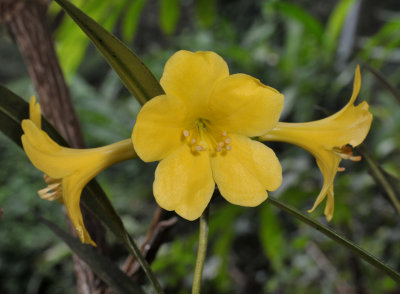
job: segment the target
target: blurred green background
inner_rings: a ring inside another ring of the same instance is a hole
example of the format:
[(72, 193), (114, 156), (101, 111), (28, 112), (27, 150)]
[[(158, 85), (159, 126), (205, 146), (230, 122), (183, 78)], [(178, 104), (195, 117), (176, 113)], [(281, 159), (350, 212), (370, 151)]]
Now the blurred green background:
[[(285, 107), (280, 121), (297, 122), (319, 119), (340, 109), (350, 99), (355, 66), (360, 63), (362, 70), (362, 87), (358, 101), (367, 100), (375, 119), (363, 148), (382, 168), (399, 196), (400, 179), (400, 95), (392, 92), (400, 89), (400, 1), (347, 0), (335, 1), (301, 0), (296, 1), (256, 0), (81, 0), (72, 2), (127, 43), (160, 78), (165, 61), (178, 49), (215, 51), (227, 61), (232, 73), (248, 73), (285, 94)], [(400, 288), (388, 277), (313, 229), (266, 203), (256, 208), (238, 207), (216, 198), (211, 205), (209, 248), (204, 273), (203, 293), (400, 293)], [(0, 206), (3, 212), (0, 222), (0, 293), (75, 293), (75, 280), (70, 250), (32, 216), (35, 211), (64, 227), (65, 221), (60, 204), (40, 200), (35, 191), (44, 186), (41, 173), (33, 168), (22, 151), (4, 136), (0, 134)], [(116, 75), (76, 25), (53, 2), (48, 14), (61, 64), (69, 84), (85, 137), (90, 147), (102, 146), (129, 137), (140, 106), (129, 94)], [(382, 187), (371, 176), (367, 161), (343, 163), (347, 170), (337, 175), (335, 182), (335, 214), (330, 226), (351, 240), (400, 271), (400, 240), (399, 217)], [(131, 234), (139, 243), (143, 240), (156, 208), (151, 188), (156, 164), (145, 164), (136, 159), (116, 165), (100, 174), (97, 178), (107, 193)], [(191, 285), (197, 246), (197, 224), (180, 219), (178, 225), (161, 248), (152, 267), (168, 293), (188, 293)], [(313, 158), (303, 150), (286, 144), (267, 144), (275, 150), (283, 166), (284, 176), (282, 187), (271, 194), (305, 212), (311, 207), (322, 185), (322, 177)], [(5, 28), (0, 29), (0, 82), (27, 100), (35, 93), (22, 58)], [(116, 264), (122, 264), (128, 253), (109, 233), (111, 255)], [(369, 67), (376, 69), (385, 81), (392, 85), (392, 91), (370, 71)], [(321, 207), (311, 215), (325, 223)]]

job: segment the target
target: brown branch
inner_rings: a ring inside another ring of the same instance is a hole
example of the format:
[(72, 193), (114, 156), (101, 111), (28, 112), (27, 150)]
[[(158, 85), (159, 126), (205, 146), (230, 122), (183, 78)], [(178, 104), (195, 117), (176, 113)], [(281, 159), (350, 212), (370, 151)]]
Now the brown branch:
[[(5, 26), (18, 45), (27, 65), (29, 73), (39, 97), (44, 115), (57, 129), (72, 147), (81, 148), (85, 146), (83, 137), (75, 110), (73, 106), (69, 91), (59, 64), (50, 33), (46, 23), (46, 15), (49, 1), (45, 0), (0, 0), (0, 20)], [(78, 292), (87, 294), (104, 292), (105, 287), (85, 263), (74, 256), (75, 271), (77, 278)], [(97, 244), (100, 251), (104, 253), (106, 248), (105, 235), (105, 230), (101, 223), (82, 207), (86, 227)], [(77, 235), (70, 223), (69, 227), (71, 234)]]
[[(142, 254), (150, 264), (154, 260), (157, 253), (161, 245), (165, 243), (166, 238), (165, 238), (174, 225), (177, 223), (178, 219), (176, 216), (170, 218), (166, 220), (162, 220), (164, 210), (158, 207), (154, 215), (146, 235), (146, 238), (141, 247)], [(122, 268), (123, 271), (126, 272), (128, 276), (135, 277), (137, 280), (143, 273), (139, 264), (133, 256), (129, 256)]]

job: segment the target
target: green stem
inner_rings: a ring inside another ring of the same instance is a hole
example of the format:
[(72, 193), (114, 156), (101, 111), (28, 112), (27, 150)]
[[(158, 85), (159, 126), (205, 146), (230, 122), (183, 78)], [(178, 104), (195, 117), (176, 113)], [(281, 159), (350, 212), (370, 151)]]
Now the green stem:
[(200, 218), (199, 243), (198, 248), (196, 263), (192, 288), (192, 294), (200, 294), (203, 269), (204, 264), (206, 256), (207, 249), (208, 235), (208, 206), (203, 213)]
[(390, 183), (387, 179), (382, 171), (381, 167), (377, 164), (367, 152), (363, 150), (360, 150), (360, 151), (362, 155), (366, 160), (376, 181), (380, 184), (385, 191), (395, 208), (398, 214), (400, 214), (400, 203), (397, 197), (396, 192)]
[(292, 215), (301, 221), (313, 227), (331, 239), (335, 241), (339, 244), (349, 249), (358, 255), (367, 262), (377, 268), (389, 275), (392, 279), (398, 283), (400, 283), (400, 274), (390, 267), (362, 248), (343, 237), (338, 234), (328, 227), (316, 221), (307, 215), (305, 215), (296, 209), (280, 201), (269, 196), (267, 201), (277, 207)]
[(162, 294), (164, 293), (162, 288), (151, 269), (149, 264), (143, 256), (140, 251), (136, 244), (131, 238), (128, 234), (129, 233), (125, 232), (124, 237), (125, 240), (128, 245), (128, 249), (129, 251), (136, 259), (138, 261), (153, 287), (158, 294)]

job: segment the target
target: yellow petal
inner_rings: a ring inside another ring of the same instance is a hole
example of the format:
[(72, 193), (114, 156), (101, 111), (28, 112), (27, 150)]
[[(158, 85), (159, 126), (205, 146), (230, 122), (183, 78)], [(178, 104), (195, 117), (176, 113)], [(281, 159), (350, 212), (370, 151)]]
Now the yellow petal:
[(167, 62), (160, 82), (167, 95), (171, 95), (183, 100), (188, 106), (187, 110), (191, 116), (197, 114), (200, 118), (206, 110), (207, 103), (211, 93), (218, 81), (229, 75), (229, 70), (225, 61), (216, 53), (207, 51), (191, 52), (182, 50), (175, 53)]
[(212, 177), (209, 157), (208, 152), (202, 152), (192, 153), (187, 145), (181, 147), (160, 162), (157, 167), (155, 175), (155, 180), (153, 186), (154, 195), (157, 202), (161, 207), (167, 210), (174, 210), (182, 217), (188, 220), (193, 220), (199, 217), (207, 206), (210, 200), (214, 190), (215, 184)]
[(345, 149), (343, 149), (346, 145), (357, 146), (362, 143), (369, 131), (372, 122), (373, 116), (368, 110), (369, 106), (365, 101), (356, 106), (354, 104), (356, 98), (359, 92), (361, 84), (361, 77), (358, 65), (355, 74), (353, 93), (349, 102), (338, 112), (326, 118), (315, 121), (303, 123), (279, 123), (269, 132), (258, 139), (265, 141), (279, 141), (294, 144), (308, 151), (315, 157), (324, 179), (323, 187), (311, 211), (313, 210), (328, 196), (325, 212), (327, 219), (329, 220), (333, 217), (334, 202), (333, 181), (338, 169), (339, 164), (342, 158), (357, 160), (357, 158), (347, 154)]
[[(62, 147), (56, 143), (44, 132), (37, 127), (32, 120), (23, 120), (22, 125), (25, 134), (21, 138), (24, 150), (32, 163), (38, 169), (42, 171), (52, 179), (51, 183), (62, 183), (61, 189), (63, 202), (66, 206), (68, 214), (82, 242), (94, 245), (94, 243), (85, 229), (79, 204), (81, 193), (85, 185), (102, 170), (111, 165), (121, 161), (129, 159), (136, 156), (131, 140), (127, 139), (104, 147), (89, 149), (74, 149)], [(48, 189), (44, 189), (44, 193), (43, 197), (52, 201), (51, 184)]]
[(63, 201), (65, 205), (68, 217), (70, 218), (72, 224), (80, 239), (82, 243), (89, 244), (96, 246), (96, 244), (91, 238), (84, 224), (82, 215), (80, 207), (80, 199), (82, 191), (84, 187), (90, 179), (86, 178), (82, 178), (77, 174), (71, 176), (66, 178), (62, 180), (63, 192)]
[(219, 153), (215, 156), (211, 158), (211, 162), (214, 179), (223, 197), (231, 203), (244, 206), (254, 206), (258, 205), (266, 199), (268, 195), (266, 190), (275, 190), (280, 186), (282, 179), (282, 171), (281, 166), (274, 152), (269, 148), (263, 144), (242, 136), (237, 135), (232, 137), (231, 150), (223, 153)]
[(41, 110), (40, 105), (37, 101), (36, 103), (36, 99), (33, 95), (30, 100), (29, 109), (29, 113), (30, 121), (31, 119), (40, 130), (41, 128)]
[(220, 81), (216, 86), (212, 94), (209, 105), (211, 112), (210, 121), (225, 131), (243, 135), (250, 137), (257, 136), (264, 134), (274, 127), (278, 121), (282, 110), (284, 97), (276, 90), (270, 87), (263, 85), (259, 80), (244, 74), (234, 74)]
[(332, 220), (334, 209), (334, 192), (333, 188), (334, 184), (334, 179), (336, 175), (341, 159), (341, 157), (335, 153), (324, 150), (314, 151), (310, 151), (316, 159), (319, 168), (323, 176), (323, 185), (321, 190), (312, 208), (308, 212), (314, 211), (317, 206), (327, 197), (327, 201), (325, 207), (324, 213), (328, 221)]
[(139, 156), (143, 161), (148, 162), (161, 160), (177, 148), (183, 144), (183, 131), (188, 123), (188, 119), (185, 104), (180, 100), (168, 95), (162, 95), (152, 99), (144, 105), (138, 115), (132, 134), (132, 141), (136, 151)]

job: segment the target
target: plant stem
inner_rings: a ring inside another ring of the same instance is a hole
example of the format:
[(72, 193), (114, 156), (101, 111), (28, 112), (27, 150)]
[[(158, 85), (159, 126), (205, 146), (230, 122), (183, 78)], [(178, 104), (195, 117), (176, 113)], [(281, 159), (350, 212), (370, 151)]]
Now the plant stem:
[(392, 203), (396, 210), (399, 215), (400, 213), (400, 203), (397, 197), (396, 192), (391, 184), (385, 176), (381, 168), (365, 150), (360, 150), (361, 153), (366, 160), (376, 181), (380, 184), (385, 191)]
[(208, 235), (208, 214), (209, 208), (208, 210), (208, 206), (203, 213), (200, 218), (200, 219), (199, 242), (196, 263), (192, 288), (192, 294), (200, 294), (203, 269), (204, 264), (206, 256), (207, 249)]
[(267, 201), (277, 207), (292, 215), (301, 221), (314, 228), (342, 246), (352, 251), (367, 262), (377, 268), (383, 271), (395, 281), (400, 284), (400, 274), (392, 268), (378, 259), (367, 251), (350, 241), (338, 234), (330, 228), (318, 222), (309, 216), (302, 213), (293, 207), (282, 202), (269, 196)]
[(136, 258), (149, 280), (155, 290), (157, 294), (162, 294), (164, 293), (162, 288), (151, 269), (149, 264), (143, 256), (140, 251), (136, 244), (128, 234), (129, 233), (125, 232), (124, 237), (126, 240), (127, 245), (128, 243), (128, 249), (130, 253), (131, 254)]

